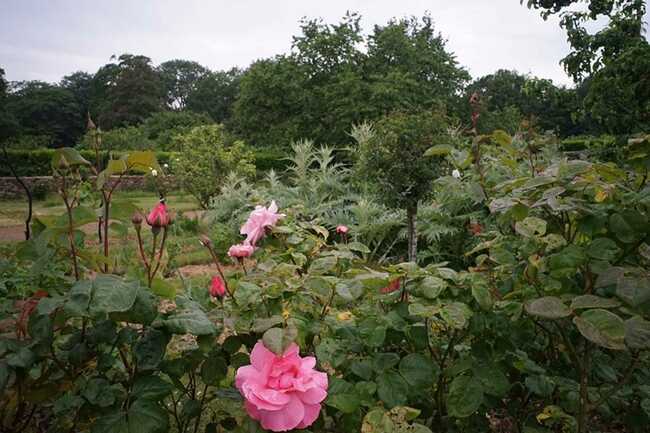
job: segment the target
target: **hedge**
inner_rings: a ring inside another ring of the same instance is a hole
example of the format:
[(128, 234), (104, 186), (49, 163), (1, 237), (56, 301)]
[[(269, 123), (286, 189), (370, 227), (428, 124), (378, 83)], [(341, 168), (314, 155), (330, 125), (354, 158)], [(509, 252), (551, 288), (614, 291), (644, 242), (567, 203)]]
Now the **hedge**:
[[(19, 176), (46, 176), (51, 175), (51, 169), (50, 162), (55, 149), (38, 149), (36, 150), (7, 150), (8, 155)], [(256, 167), (259, 172), (263, 172), (273, 169), (277, 171), (283, 171), (287, 168), (288, 162), (285, 158), (285, 153), (280, 150), (269, 148), (263, 149), (255, 149), (256, 163)], [(167, 152), (157, 151), (156, 156), (161, 166), (170, 162), (177, 152)], [(3, 160), (0, 166), (0, 176), (13, 176), (7, 164)], [(95, 153), (91, 150), (80, 150), (81, 155), (91, 162), (95, 162)], [(115, 152), (111, 152), (112, 158), (118, 158), (123, 154), (128, 152)], [(104, 162), (108, 159), (108, 152), (100, 152), (100, 156)]]

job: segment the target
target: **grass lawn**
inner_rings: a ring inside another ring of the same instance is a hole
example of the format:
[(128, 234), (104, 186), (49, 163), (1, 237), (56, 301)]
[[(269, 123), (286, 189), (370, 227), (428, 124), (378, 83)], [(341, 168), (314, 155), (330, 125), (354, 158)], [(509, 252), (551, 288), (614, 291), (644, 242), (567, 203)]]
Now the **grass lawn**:
[[(0, 201), (0, 242), (21, 240), (23, 229), (24, 219), (27, 213), (27, 201), (22, 199)], [(191, 215), (200, 208), (197, 202), (191, 195), (178, 191), (167, 195), (167, 203), (173, 211)], [(116, 198), (120, 200), (130, 200), (144, 212), (152, 208), (158, 201), (157, 193), (145, 191), (126, 191), (116, 193)], [(43, 200), (33, 201), (33, 217), (57, 215), (62, 214), (65, 208), (59, 196), (52, 194)]]

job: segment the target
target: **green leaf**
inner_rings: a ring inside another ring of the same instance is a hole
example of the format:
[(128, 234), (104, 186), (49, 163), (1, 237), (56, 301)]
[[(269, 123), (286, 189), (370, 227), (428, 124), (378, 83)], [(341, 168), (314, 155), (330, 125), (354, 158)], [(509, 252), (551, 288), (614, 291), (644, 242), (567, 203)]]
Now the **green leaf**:
[(211, 354), (203, 363), (201, 369), (201, 378), (206, 385), (218, 385), (218, 382), (226, 377), (228, 370), (228, 366), (224, 358), (216, 354)]
[(575, 276), (578, 268), (580, 266), (587, 260), (583, 249), (575, 245), (569, 245), (559, 252), (550, 256), (548, 264), (551, 275), (555, 278), (570, 277)]
[(529, 237), (542, 236), (546, 233), (547, 224), (545, 220), (535, 217), (526, 217), (521, 221), (515, 222), (515, 231), (519, 234), (525, 237)]
[(262, 338), (264, 345), (266, 348), (279, 356), (282, 356), (287, 348), (294, 342), (297, 337), (297, 329), (294, 327), (288, 327), (286, 328), (271, 328), (264, 333)]
[(85, 386), (82, 395), (92, 404), (101, 407), (109, 407), (115, 402), (115, 396), (110, 388), (110, 384), (107, 380), (99, 378), (93, 378), (88, 381)]
[(650, 321), (645, 320), (639, 316), (635, 316), (625, 321), (625, 341), (628, 347), (635, 349), (650, 349)]
[(483, 387), (484, 393), (497, 397), (504, 397), (510, 388), (510, 382), (502, 370), (494, 364), (482, 364), (474, 366), (473, 370), (475, 377), (479, 379)]
[(395, 353), (379, 353), (374, 355), (373, 360), (373, 367), (376, 372), (381, 373), (386, 371), (392, 368), (397, 365), (400, 361), (400, 357)]
[(52, 169), (56, 172), (69, 167), (78, 166), (89, 166), (92, 164), (80, 155), (78, 150), (73, 148), (67, 147), (56, 149), (52, 157), (51, 163)]
[(390, 408), (406, 404), (409, 389), (409, 385), (399, 373), (392, 371), (388, 371), (378, 376), (377, 381), (377, 392), (380, 399)]
[(445, 144), (438, 144), (440, 145), (435, 145), (426, 150), (424, 154), (425, 157), (438, 156), (445, 156), (449, 154), (450, 154), (453, 149), (453, 146)]
[(309, 273), (315, 275), (320, 275), (328, 273), (332, 271), (336, 267), (337, 263), (337, 258), (333, 256), (322, 257), (317, 259), (312, 262), (309, 269)]
[(494, 303), (494, 300), (490, 291), (487, 284), (483, 284), (476, 282), (472, 286), (471, 290), (474, 298), (482, 309), (487, 311), (491, 310)]
[(185, 304), (182, 310), (177, 309), (171, 316), (163, 320), (163, 323), (169, 332), (176, 334), (186, 334), (188, 333), (196, 335), (208, 335), (216, 333), (216, 326), (211, 322), (197, 302), (192, 301)]
[(133, 305), (140, 287), (138, 281), (129, 281), (113, 275), (99, 274), (92, 282), (92, 290), (89, 308), (91, 314), (96, 314), (118, 312), (124, 312), (130, 309)]
[(534, 375), (526, 377), (525, 382), (526, 387), (532, 392), (537, 395), (541, 397), (550, 397), (555, 389), (555, 385), (547, 376), (543, 375)]
[(445, 322), (454, 329), (463, 329), (469, 324), (469, 320), (472, 316), (472, 312), (466, 304), (459, 302), (454, 302), (444, 305), (440, 310), (440, 315)]
[(353, 362), (350, 366), (350, 371), (361, 378), (365, 380), (371, 380), (373, 375), (373, 363), (369, 360), (362, 360)]
[(447, 405), (450, 416), (457, 418), (465, 418), (475, 413), (479, 408), (483, 401), (483, 387), (479, 379), (471, 376), (462, 375), (455, 377), (450, 386), (447, 398)]
[(139, 399), (145, 399), (155, 401), (160, 401), (172, 392), (173, 386), (158, 376), (138, 376), (135, 381), (132, 390), (134, 396)]
[(326, 404), (344, 413), (348, 414), (356, 412), (359, 407), (360, 403), (359, 397), (355, 394), (347, 393), (340, 393), (342, 394), (329, 395), (326, 401)]
[(436, 299), (447, 286), (446, 281), (438, 277), (430, 276), (426, 276), (417, 284), (416, 288), (418, 296), (421, 296), (428, 299)]
[(571, 311), (559, 298), (551, 296), (539, 298), (527, 303), (525, 306), (526, 311), (531, 315), (541, 317), (545, 319), (558, 319), (570, 316), (571, 315)]
[(638, 271), (619, 276), (616, 291), (617, 296), (630, 305), (636, 307), (650, 301), (650, 275), (645, 272), (638, 270)]
[(164, 279), (158, 278), (154, 278), (151, 285), (151, 291), (155, 294), (161, 297), (168, 299), (173, 299), (176, 295), (176, 288), (168, 281)]
[(594, 259), (605, 261), (612, 261), (617, 258), (621, 251), (614, 241), (608, 238), (601, 237), (593, 240), (587, 250), (587, 255)]
[(598, 345), (613, 350), (621, 350), (625, 349), (624, 341), (625, 339), (625, 324), (620, 317), (604, 309), (594, 309), (585, 311), (578, 317), (574, 317), (573, 321), (582, 335), (589, 340)]
[(370, 249), (365, 245), (363, 243), (357, 242), (350, 242), (346, 245), (349, 250), (358, 252), (364, 254), (370, 253)]
[(137, 362), (138, 370), (145, 371), (156, 370), (160, 364), (164, 357), (169, 339), (168, 335), (161, 331), (154, 329), (150, 329), (134, 344), (134, 355)]
[(594, 295), (588, 294), (575, 297), (571, 303), (571, 310), (594, 308), (615, 308), (620, 306), (622, 304), (617, 299), (611, 298), (605, 298)]
[(411, 387), (426, 388), (432, 386), (440, 372), (438, 366), (429, 358), (417, 353), (412, 353), (401, 359), (399, 366), (399, 372), (409, 384)]
[(628, 218), (628, 215), (624, 215), (620, 213), (616, 213), (611, 215), (609, 219), (609, 226), (610, 230), (614, 233), (619, 240), (624, 243), (631, 243), (635, 241), (637, 237), (637, 231), (634, 224), (633, 218)]

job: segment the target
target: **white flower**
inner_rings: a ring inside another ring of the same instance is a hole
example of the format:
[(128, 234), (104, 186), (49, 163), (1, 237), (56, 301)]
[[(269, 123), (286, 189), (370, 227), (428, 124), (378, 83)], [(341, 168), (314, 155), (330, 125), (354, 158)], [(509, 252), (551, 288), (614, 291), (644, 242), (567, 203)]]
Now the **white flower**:
[(156, 177), (158, 174), (157, 170), (153, 169), (151, 171), (151, 175), (154, 177)]
[(163, 166), (164, 168), (168, 168), (169, 166), (166, 162)]
[(459, 170), (455, 169), (452, 172), (452, 176), (457, 179), (459, 179), (461, 178), (461, 174)]

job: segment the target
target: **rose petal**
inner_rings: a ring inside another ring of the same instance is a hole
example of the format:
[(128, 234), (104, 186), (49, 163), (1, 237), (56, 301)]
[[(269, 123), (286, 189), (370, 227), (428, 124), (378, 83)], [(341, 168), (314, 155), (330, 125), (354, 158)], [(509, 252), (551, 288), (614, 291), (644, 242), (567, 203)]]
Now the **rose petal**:
[(261, 372), (271, 367), (276, 357), (274, 353), (270, 351), (266, 348), (260, 339), (255, 345), (251, 353), (250, 359), (253, 366), (254, 367)]
[(320, 404), (310, 405), (305, 403), (304, 408), (304, 413), (303, 420), (298, 424), (297, 428), (303, 429), (308, 427), (315, 422), (319, 415), (321, 407)]
[(271, 431), (278, 432), (288, 431), (293, 429), (303, 422), (305, 411), (304, 405), (297, 396), (292, 395), (289, 403), (281, 410), (270, 412), (271, 411), (260, 410), (260, 421), (263, 428)]
[(308, 405), (315, 405), (320, 403), (327, 397), (327, 393), (325, 389), (318, 387), (313, 387), (302, 393), (297, 393), (302, 402)]

